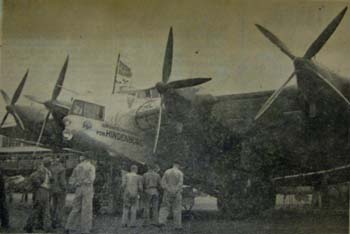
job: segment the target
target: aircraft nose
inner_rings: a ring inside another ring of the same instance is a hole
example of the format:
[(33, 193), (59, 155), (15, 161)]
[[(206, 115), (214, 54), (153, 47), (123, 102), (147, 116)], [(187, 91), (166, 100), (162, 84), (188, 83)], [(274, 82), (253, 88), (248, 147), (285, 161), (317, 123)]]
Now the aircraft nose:
[(69, 118), (65, 117), (63, 120), (64, 126), (66, 127), (70, 126), (72, 122)]
[(65, 129), (62, 134), (63, 134), (64, 141), (65, 140), (70, 141), (73, 137), (73, 133), (69, 130)]

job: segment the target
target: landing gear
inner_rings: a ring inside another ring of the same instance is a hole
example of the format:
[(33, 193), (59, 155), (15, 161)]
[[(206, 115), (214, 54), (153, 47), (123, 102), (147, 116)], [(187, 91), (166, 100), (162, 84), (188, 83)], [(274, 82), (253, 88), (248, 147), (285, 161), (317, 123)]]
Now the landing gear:
[(263, 144), (256, 144), (255, 141), (251, 140), (236, 144), (236, 147), (225, 153), (222, 157), (223, 161), (219, 166), (217, 172), (222, 182), (219, 188), (219, 193), (217, 197), (217, 204), (223, 218), (234, 219), (245, 218), (257, 215), (269, 208), (273, 207), (274, 203), (274, 194), (272, 184), (269, 177), (271, 173), (271, 166), (274, 162), (274, 158), (271, 154), (276, 154), (278, 151), (271, 147), (268, 148), (270, 151), (263, 147)]
[(245, 218), (257, 215), (263, 211), (274, 206), (274, 195), (270, 181), (264, 181), (259, 178), (249, 178), (247, 174), (242, 172), (230, 181), (228, 179), (225, 184), (222, 188), (217, 198), (217, 204), (222, 218), (233, 219), (238, 219)]
[(94, 200), (93, 203), (95, 212), (104, 213), (121, 213), (122, 207), (122, 202), (121, 181), (121, 168), (107, 160), (106, 161), (100, 160), (96, 168), (96, 179), (94, 184), (95, 190)]

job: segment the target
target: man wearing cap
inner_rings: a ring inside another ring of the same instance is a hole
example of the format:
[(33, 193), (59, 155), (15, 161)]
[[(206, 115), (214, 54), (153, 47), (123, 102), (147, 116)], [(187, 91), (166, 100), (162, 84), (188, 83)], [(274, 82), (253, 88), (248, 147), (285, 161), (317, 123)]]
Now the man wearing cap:
[(0, 213), (1, 227), (4, 229), (8, 229), (9, 227), (9, 215), (7, 203), (6, 198), (6, 190), (5, 181), (2, 169), (0, 167)]
[(51, 193), (52, 205), (52, 210), (53, 218), (52, 216), (53, 227), (55, 228), (59, 228), (63, 227), (62, 225), (63, 213), (65, 205), (66, 193), (66, 171), (59, 158), (55, 158), (51, 167), (50, 168), (52, 175)]
[(158, 215), (159, 197), (159, 193), (161, 178), (159, 174), (157, 172), (157, 167), (155, 164), (151, 164), (147, 166), (148, 170), (143, 176), (144, 199), (145, 204), (144, 211), (144, 224), (145, 226), (149, 224), (150, 220), (151, 212), (152, 210), (152, 224), (157, 224), (158, 222)]
[(33, 208), (27, 220), (26, 225), (24, 229), (29, 233), (33, 232), (33, 228), (43, 229), (44, 231), (49, 232), (51, 231), (51, 226), (50, 203), (50, 189), (51, 177), (52, 175), (50, 171), (47, 167), (49, 167), (51, 162), (48, 158), (44, 160), (37, 163), (37, 170), (30, 175), (29, 180), (32, 186), (33, 190), (33, 195), (34, 199), (33, 204)]
[(81, 233), (90, 233), (92, 227), (93, 209), (92, 203), (94, 191), (93, 190), (93, 185), (95, 178), (95, 166), (85, 156), (91, 156), (91, 154), (87, 154), (89, 155), (84, 156), (80, 156), (80, 162), (74, 169), (72, 175), (69, 180), (69, 183), (76, 188), (75, 192), (75, 196), (72, 205), (72, 209), (68, 217), (65, 229), (65, 233), (69, 233), (73, 230), (78, 231), (80, 230)]
[[(123, 197), (123, 205), (122, 226), (125, 227), (135, 227), (136, 225), (136, 217), (137, 207), (140, 191), (141, 193), (143, 189), (142, 182), (142, 177), (137, 174), (139, 168), (135, 165), (131, 165), (130, 172), (125, 175), (122, 180), (122, 188), (124, 192)], [(129, 220), (129, 212), (130, 214), (130, 223)]]
[(164, 226), (168, 217), (170, 211), (172, 208), (174, 220), (175, 229), (182, 230), (182, 195), (183, 177), (183, 173), (179, 170), (180, 165), (178, 161), (174, 161), (173, 167), (165, 171), (161, 181), (161, 185), (164, 190), (163, 198), (159, 214), (159, 225), (160, 227)]

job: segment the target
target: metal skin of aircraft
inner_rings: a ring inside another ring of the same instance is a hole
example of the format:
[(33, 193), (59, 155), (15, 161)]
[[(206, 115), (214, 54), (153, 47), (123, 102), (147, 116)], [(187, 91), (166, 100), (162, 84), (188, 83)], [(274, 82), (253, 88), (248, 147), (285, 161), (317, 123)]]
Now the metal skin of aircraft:
[[(173, 98), (174, 90), (199, 85), (210, 80), (210, 78), (193, 78), (189, 79), (172, 81), (168, 82), (171, 72), (172, 67), (173, 45), (173, 34), (171, 28), (169, 33), (164, 60), (162, 81), (157, 83), (155, 86), (145, 89), (122, 91), (114, 95), (107, 97), (101, 97), (92, 99), (88, 96), (76, 98), (69, 113), (63, 120), (65, 127), (63, 134), (65, 140), (71, 142), (72, 146), (81, 150), (89, 150), (106, 152), (111, 156), (119, 157), (143, 164), (153, 159), (151, 155), (156, 152), (158, 139), (160, 132), (161, 124), (166, 122), (162, 118), (171, 116), (170, 112), (175, 112), (173, 104), (169, 104)], [(151, 94), (147, 97), (146, 93)], [(166, 111), (166, 115), (162, 112)]]
[[(64, 138), (84, 148), (104, 150), (113, 156), (118, 156), (142, 163), (152, 160), (157, 161), (162, 167), (178, 156), (184, 164), (187, 183), (218, 197), (219, 208), (233, 217), (250, 214), (266, 208), (273, 204), (273, 187), (270, 181), (273, 177), (301, 172), (330, 168), (350, 163), (346, 156), (349, 151), (349, 124), (348, 120), (349, 80), (339, 76), (317, 63), (313, 58), (320, 50), (335, 31), (348, 9), (344, 8), (311, 45), (303, 57), (297, 57), (274, 35), (263, 26), (257, 25), (258, 30), (293, 60), (295, 70), (279, 89), (252, 93), (217, 96), (204, 96), (196, 95), (191, 99), (187, 99), (180, 95), (178, 90), (164, 86), (164, 75), (167, 65), (163, 66), (163, 82), (154, 87), (160, 94), (161, 98), (140, 99), (134, 98), (131, 106), (127, 95), (106, 98), (103, 102), (95, 102), (89, 99), (76, 99), (87, 103), (98, 104), (106, 110), (104, 121), (97, 121), (78, 115), (71, 109), (70, 113), (64, 120), (65, 125)], [(182, 126), (181, 134), (171, 128), (159, 134), (162, 112), (166, 112), (170, 124), (176, 122)], [(170, 31), (164, 64), (170, 63), (172, 55), (169, 48), (172, 43), (172, 33)], [(346, 173), (333, 177), (333, 183), (344, 180)], [(159, 149), (154, 159), (147, 158), (157, 146), (159, 140)], [(295, 75), (297, 79), (297, 86), (286, 86)], [(320, 178), (312, 177), (302, 182), (309, 184)]]
[[(68, 65), (69, 57), (67, 56), (66, 60), (61, 70), (50, 100), (42, 100), (30, 95), (23, 95), (28, 99), (36, 103), (42, 104), (46, 107), (43, 108), (35, 106), (21, 105), (17, 104), (22, 92), (28, 76), (29, 71), (28, 69), (14, 93), (12, 99), (10, 99), (7, 93), (3, 90), (0, 91), (5, 102), (7, 111), (0, 124), (0, 133), (6, 136), (19, 139), (28, 142), (39, 144), (43, 143), (47, 145), (61, 146), (61, 133), (63, 130), (63, 124), (62, 120), (64, 116), (66, 116), (70, 108), (70, 103), (59, 101), (57, 99), (61, 91)], [(11, 114), (16, 122), (16, 126), (7, 126), (3, 127), (9, 115)], [(53, 119), (48, 119), (52, 113)]]

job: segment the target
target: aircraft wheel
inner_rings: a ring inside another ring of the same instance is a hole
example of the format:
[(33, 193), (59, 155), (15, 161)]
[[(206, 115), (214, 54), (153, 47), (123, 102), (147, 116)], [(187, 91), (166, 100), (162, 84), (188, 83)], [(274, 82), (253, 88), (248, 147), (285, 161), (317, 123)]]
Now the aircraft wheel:
[(237, 180), (226, 183), (226, 185), (221, 189), (221, 193), (217, 196), (217, 205), (223, 219), (240, 219), (258, 215), (265, 210), (273, 207), (274, 201), (274, 196), (271, 190), (271, 186), (270, 182), (266, 181), (265, 182), (260, 179), (256, 179), (253, 181), (248, 181), (247, 179)]

